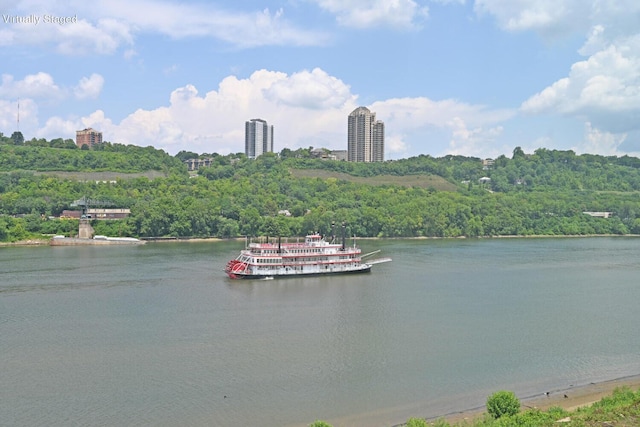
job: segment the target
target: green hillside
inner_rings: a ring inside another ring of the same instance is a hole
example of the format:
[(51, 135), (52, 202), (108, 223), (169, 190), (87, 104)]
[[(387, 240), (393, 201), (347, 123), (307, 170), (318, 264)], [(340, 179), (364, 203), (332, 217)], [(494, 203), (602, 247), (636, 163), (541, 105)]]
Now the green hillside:
[[(152, 147), (106, 146), (100, 151), (0, 145), (0, 202), (0, 240), (13, 241), (42, 233), (65, 234), (75, 227), (67, 221), (52, 219), (82, 196), (110, 201), (112, 207), (131, 208), (131, 217), (120, 221), (94, 221), (97, 234), (149, 237), (236, 237), (246, 235), (302, 235), (311, 231), (328, 233), (332, 222), (348, 222), (351, 234), (364, 237), (473, 237), (494, 236), (640, 234), (640, 160), (628, 157), (607, 157), (541, 149), (527, 155), (516, 149), (511, 158), (502, 156), (489, 163), (477, 158), (454, 156), (435, 158), (428, 156), (369, 164), (315, 159), (301, 151), (279, 156), (270, 152), (253, 161), (241, 155), (205, 155), (213, 159), (211, 167), (201, 169), (191, 179), (179, 156), (173, 157)], [(599, 212), (608, 218), (590, 216), (584, 212)]]
[(171, 170), (178, 170), (187, 173), (180, 160), (152, 147), (140, 147), (106, 143), (100, 145), (97, 149), (87, 150), (64, 148), (57, 148), (34, 146), (20, 146), (4, 144), (0, 144), (0, 171), (14, 171), (18, 170), (33, 171), (101, 172), (106, 171), (112, 172), (135, 173), (144, 172), (152, 170), (161, 171), (166, 175)]

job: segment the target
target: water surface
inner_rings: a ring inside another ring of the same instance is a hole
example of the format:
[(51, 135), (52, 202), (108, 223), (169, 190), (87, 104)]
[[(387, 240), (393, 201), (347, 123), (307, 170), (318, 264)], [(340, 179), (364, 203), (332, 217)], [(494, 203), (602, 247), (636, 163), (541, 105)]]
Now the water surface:
[(135, 247), (41, 247), (0, 248), (0, 417), (3, 425), (58, 426), (81, 425), (303, 426), (321, 418), (337, 426), (389, 426), (404, 422), (411, 416), (431, 417), (482, 405), (491, 392), (503, 389), (513, 390), (521, 397), (640, 373), (640, 343), (636, 334), (640, 323), (639, 250), (640, 240), (632, 238), (359, 241), (365, 252), (379, 249), (394, 262), (374, 266), (372, 274), (259, 281), (229, 281), (221, 270), (244, 244), (239, 242), (149, 244)]

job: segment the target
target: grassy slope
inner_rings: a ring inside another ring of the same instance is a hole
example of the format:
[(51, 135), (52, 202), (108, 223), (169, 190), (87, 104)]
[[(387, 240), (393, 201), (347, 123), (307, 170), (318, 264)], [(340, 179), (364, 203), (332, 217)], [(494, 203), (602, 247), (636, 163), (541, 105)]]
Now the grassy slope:
[(440, 427), (541, 427), (567, 426), (594, 427), (634, 427), (640, 425), (640, 390), (634, 392), (632, 388), (624, 386), (613, 390), (612, 394), (604, 397), (591, 405), (581, 406), (576, 409), (564, 410), (560, 405), (551, 407), (545, 410), (533, 409), (527, 409), (515, 416), (502, 418), (498, 420), (493, 420), (486, 414), (482, 417), (476, 417), (472, 419), (446, 421), (441, 419), (428, 424)]
[(120, 179), (129, 179), (141, 177), (146, 177), (151, 180), (155, 178), (164, 177), (167, 175), (161, 171), (151, 170), (150, 171), (133, 173), (115, 172), (77, 172), (57, 171), (35, 172), (33, 173), (36, 175), (54, 176), (61, 179), (67, 179), (83, 181), (108, 181)]
[(345, 173), (316, 169), (291, 169), (290, 171), (293, 176), (297, 178), (316, 178), (325, 179), (330, 178), (363, 184), (376, 185), (393, 185), (409, 187), (431, 188), (441, 191), (456, 191), (457, 189), (455, 185), (438, 176), (425, 174), (400, 176), (392, 175), (383, 175), (368, 177), (359, 177), (350, 175)]

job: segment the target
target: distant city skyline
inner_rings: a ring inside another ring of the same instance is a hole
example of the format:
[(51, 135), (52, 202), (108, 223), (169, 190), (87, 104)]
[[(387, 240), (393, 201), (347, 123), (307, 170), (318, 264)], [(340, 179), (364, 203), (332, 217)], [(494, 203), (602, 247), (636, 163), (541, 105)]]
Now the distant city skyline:
[(326, 0), (284, 1), (262, 0), (205, 2), (193, 0), (61, 2), (17, 0), (5, 3), (0, 28), (0, 48), (5, 57), (0, 80), (0, 132), (9, 135), (16, 131), (19, 102), (19, 129), (26, 138), (73, 139), (76, 129), (99, 128), (110, 142), (156, 147), (174, 155), (181, 151), (227, 154), (242, 151), (242, 124), (249, 118), (262, 116), (278, 126), (277, 150), (316, 147), (340, 150), (347, 139), (344, 117), (361, 105), (375, 112), (385, 123), (385, 160), (428, 154), (437, 157), (452, 154), (484, 158), (510, 154), (517, 145), (527, 153), (543, 148), (607, 155), (640, 155), (640, 28), (638, 24), (640, 1), (561, 0), (546, 2), (535, 0), (408, 0), (363, 2)]
[(274, 125), (268, 125), (267, 121), (262, 119), (252, 119), (245, 122), (245, 154), (249, 159), (254, 159), (267, 152), (274, 152)]

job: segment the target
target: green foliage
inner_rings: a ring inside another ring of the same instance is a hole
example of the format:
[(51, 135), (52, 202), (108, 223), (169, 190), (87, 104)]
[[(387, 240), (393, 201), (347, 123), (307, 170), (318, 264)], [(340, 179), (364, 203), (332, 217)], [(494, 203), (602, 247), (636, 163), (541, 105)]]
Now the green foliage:
[(139, 172), (151, 170), (160, 170), (165, 171), (174, 170), (186, 175), (186, 168), (180, 160), (152, 147), (125, 146), (120, 144), (102, 143), (99, 150), (77, 150), (75, 144), (69, 146), (68, 142), (53, 140), (54, 144), (66, 148), (53, 148), (45, 146), (40, 146), (41, 142), (36, 141), (34, 145), (0, 145), (0, 171), (30, 170), (37, 171), (94, 171)]
[(507, 391), (498, 391), (489, 396), (486, 403), (487, 411), (493, 418), (497, 419), (506, 416), (512, 416), (516, 414), (520, 411), (520, 402), (513, 392)]
[(309, 427), (332, 427), (332, 425), (331, 425), (326, 422), (319, 420), (318, 420), (309, 425), (311, 426)]
[(630, 388), (626, 387), (622, 387), (615, 389), (611, 396), (607, 396), (600, 401), (594, 404), (593, 407), (599, 410), (604, 410), (614, 408), (619, 406), (628, 405), (640, 402), (640, 390), (635, 394)]
[[(22, 224), (26, 233), (56, 233), (67, 228), (68, 222), (60, 225), (40, 217), (58, 216), (74, 201), (84, 196), (113, 202), (113, 207), (131, 208), (131, 217), (116, 225), (99, 224), (106, 229), (100, 234), (151, 237), (229, 237), (267, 235), (292, 236), (315, 232), (331, 235), (331, 222), (348, 224), (347, 234), (363, 237), (471, 237), (514, 235), (590, 235), (640, 233), (640, 200), (632, 177), (640, 171), (640, 160), (629, 158), (608, 158), (539, 150), (533, 155), (516, 154), (515, 159), (498, 158), (492, 170), (483, 170), (480, 159), (452, 156), (437, 159), (427, 156), (376, 164), (323, 161), (310, 158), (305, 150), (287, 153), (286, 160), (269, 153), (251, 161), (241, 154), (223, 156), (212, 154), (213, 166), (199, 170), (199, 175), (189, 179), (181, 160), (156, 149), (105, 143), (97, 150), (50, 148), (44, 144), (64, 145), (71, 141), (32, 140), (26, 145), (0, 144), (0, 172), (0, 196), (0, 213)], [(453, 189), (455, 182), (489, 174), (498, 178), (492, 183), (505, 188), (503, 192), (490, 192), (480, 186), (459, 185), (457, 191), (438, 191), (418, 185), (409, 186), (391, 181), (382, 182), (382, 177), (395, 177), (398, 181), (415, 182), (426, 174), (440, 174)], [(134, 171), (161, 170), (156, 179), (143, 177), (103, 182), (85, 178), (69, 179), (32, 173), (25, 170)], [(555, 170), (548, 177), (548, 182), (558, 182), (557, 188), (539, 181), (533, 186), (517, 186), (510, 183), (507, 172), (514, 168), (514, 176), (536, 164), (534, 179), (549, 174), (543, 170)], [(612, 183), (627, 180), (628, 191), (584, 189), (602, 181)], [(584, 211), (607, 211), (615, 213), (610, 219), (587, 216)], [(564, 178), (580, 183), (581, 190), (566, 189)], [(589, 166), (589, 179), (584, 178), (581, 162)], [(306, 174), (290, 173), (308, 167)], [(6, 230), (0, 239), (11, 239)], [(182, 151), (183, 156), (196, 154)]]
[(425, 419), (419, 418), (411, 418), (406, 422), (406, 427), (427, 427), (427, 423)]
[(566, 191), (581, 190), (604, 191), (640, 191), (640, 160), (626, 156), (621, 157), (584, 154), (579, 156), (570, 150), (566, 151), (539, 149), (530, 155), (526, 155), (518, 146), (514, 151), (513, 158), (509, 160), (503, 156), (495, 160), (494, 165), (490, 170), (485, 171), (487, 176), (491, 178), (491, 190), (503, 192), (541, 190)]
[(11, 140), (12, 140), (14, 145), (23, 145), (24, 143), (24, 138), (23, 134), (19, 131), (14, 131), (11, 136)]
[[(587, 427), (597, 427), (614, 425), (627, 426), (635, 426), (640, 425), (640, 390), (634, 392), (627, 388), (615, 389), (612, 395), (605, 398), (589, 407), (584, 407), (571, 412), (558, 407), (552, 407), (545, 412), (538, 409), (532, 409), (510, 415), (497, 418), (491, 417), (485, 414), (485, 416), (471, 421), (465, 420), (455, 424), (450, 424), (443, 418), (427, 424), (424, 419), (416, 418), (410, 418), (404, 426), (409, 427), (418, 427), (430, 425), (438, 427), (554, 427), (559, 425), (557, 421), (570, 416), (571, 421), (569, 425)], [(327, 427), (326, 423), (318, 421), (318, 426)], [(312, 423), (312, 427), (317, 425)]]

